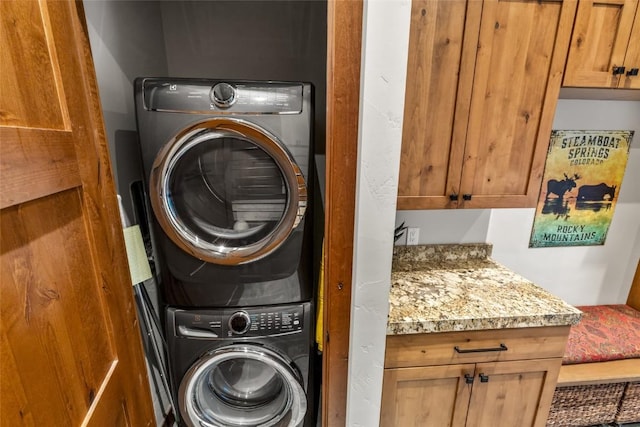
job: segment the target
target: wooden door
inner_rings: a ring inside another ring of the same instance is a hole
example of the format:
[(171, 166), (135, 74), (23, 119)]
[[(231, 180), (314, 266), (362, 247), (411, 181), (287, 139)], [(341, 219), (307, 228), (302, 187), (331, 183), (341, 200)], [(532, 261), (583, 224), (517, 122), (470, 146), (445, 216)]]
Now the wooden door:
[(414, 0), (412, 4), (401, 158), (398, 191), (398, 209), (419, 209), (457, 207), (457, 197), (451, 197), (459, 193), (461, 171), (470, 101), (476, 48), (482, 3), (477, 1), (455, 0)]
[(425, 426), (460, 427), (464, 426), (472, 388), (472, 384), (466, 384), (465, 374), (473, 377), (474, 364), (384, 369), (380, 426), (385, 427), (421, 427)]
[(571, 29), (577, 1), (485, 0), (483, 4), (482, 19), (478, 44), (461, 186), (464, 208), (509, 207), (534, 207), (538, 193), (562, 76)]
[[(626, 56), (628, 46), (631, 40), (637, 61), (637, 51), (639, 43), (640, 29), (635, 29), (636, 39), (631, 38), (634, 20), (637, 19), (638, 0), (581, 0), (579, 3), (563, 82), (563, 86), (614, 88), (621, 86), (632, 87), (631, 83), (636, 79), (628, 79), (622, 74), (613, 74), (613, 66), (627, 66)], [(636, 62), (636, 67), (640, 67)]]
[(2, 426), (147, 426), (155, 423), (128, 269), (87, 34), (81, 2), (43, 1), (0, 1), (0, 153), (1, 263), (0, 308)]
[(561, 358), (505, 362), (481, 363), (476, 365), (475, 380), (466, 425), (470, 427), (484, 427), (488, 426), (497, 427), (541, 427), (545, 426), (555, 387), (557, 378), (561, 364)]

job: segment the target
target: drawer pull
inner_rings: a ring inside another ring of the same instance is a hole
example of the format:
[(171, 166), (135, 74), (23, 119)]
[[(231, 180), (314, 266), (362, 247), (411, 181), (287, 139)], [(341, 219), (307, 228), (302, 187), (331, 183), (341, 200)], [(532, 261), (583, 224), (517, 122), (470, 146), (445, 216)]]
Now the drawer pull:
[(623, 66), (614, 66), (612, 72), (612, 73), (614, 76), (624, 74), (625, 70), (625, 67)]
[(479, 373), (480, 381), (483, 383), (489, 382), (489, 376), (485, 375), (484, 373)]
[(466, 374), (464, 375), (466, 384), (473, 384), (474, 380), (474, 376), (469, 374)]
[(453, 347), (457, 353), (470, 353), (485, 352), (506, 351), (508, 350), (507, 346), (501, 343), (498, 347), (488, 348), (466, 349), (462, 349), (458, 346)]

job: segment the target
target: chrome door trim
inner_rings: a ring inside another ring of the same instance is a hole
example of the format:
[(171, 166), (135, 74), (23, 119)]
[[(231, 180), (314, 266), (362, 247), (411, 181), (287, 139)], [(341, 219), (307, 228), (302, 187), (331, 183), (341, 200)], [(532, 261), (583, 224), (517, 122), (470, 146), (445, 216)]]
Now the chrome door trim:
[[(297, 427), (302, 425), (306, 414), (307, 408), (306, 394), (298, 375), (287, 360), (276, 352), (262, 346), (239, 344), (234, 344), (210, 351), (203, 356), (189, 369), (180, 382), (178, 397), (179, 410), (183, 420), (189, 427), (229, 427), (222, 424), (214, 424), (204, 420), (200, 417), (191, 397), (194, 392), (195, 379), (212, 366), (224, 361), (237, 358), (244, 359), (253, 359), (264, 363), (272, 368), (283, 377), (291, 395), (291, 405), (286, 411), (290, 411), (291, 415), (288, 427)], [(286, 416), (286, 412), (282, 414), (276, 414), (280, 417), (270, 422), (259, 425), (266, 427), (275, 425)]]
[[(212, 118), (195, 124), (183, 130), (167, 142), (156, 158), (151, 170), (149, 195), (154, 213), (162, 229), (173, 242), (184, 251), (201, 260), (221, 265), (236, 265), (255, 261), (266, 256), (275, 250), (291, 233), (299, 224), (305, 215), (307, 204), (307, 189), (305, 180), (300, 169), (282, 142), (276, 136), (257, 126), (244, 120), (229, 118)], [(244, 140), (257, 146), (265, 151), (279, 167), (286, 185), (288, 197), (283, 217), (271, 233), (259, 241), (241, 248), (229, 248), (205, 241), (182, 224), (169, 206), (169, 177), (177, 160), (191, 148), (215, 135), (232, 137)], [(207, 131), (206, 136), (197, 137), (196, 134)]]

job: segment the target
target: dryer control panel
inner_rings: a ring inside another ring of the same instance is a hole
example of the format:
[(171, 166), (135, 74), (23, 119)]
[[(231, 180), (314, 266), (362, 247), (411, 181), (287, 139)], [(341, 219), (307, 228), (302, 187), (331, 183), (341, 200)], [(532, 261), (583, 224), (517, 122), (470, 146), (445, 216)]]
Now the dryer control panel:
[(145, 109), (150, 111), (173, 112), (205, 113), (228, 114), (298, 114), (302, 112), (303, 98), (303, 85), (299, 83), (273, 82), (231, 81), (180, 79), (162, 79), (151, 78), (143, 80), (143, 96)]
[(303, 304), (287, 307), (256, 307), (237, 309), (211, 310), (175, 310), (175, 335), (183, 337), (208, 339), (238, 337), (261, 337), (281, 335), (301, 332), (303, 328), (304, 308)]

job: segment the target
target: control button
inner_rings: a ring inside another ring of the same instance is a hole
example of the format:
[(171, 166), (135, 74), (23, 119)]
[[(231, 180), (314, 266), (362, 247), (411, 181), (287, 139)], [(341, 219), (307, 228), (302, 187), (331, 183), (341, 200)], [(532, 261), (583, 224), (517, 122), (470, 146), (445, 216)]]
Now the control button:
[(217, 83), (212, 89), (210, 95), (211, 101), (217, 106), (221, 108), (228, 108), (234, 104), (236, 100), (236, 90), (231, 84), (227, 83)]
[(232, 314), (229, 319), (228, 322), (229, 329), (235, 334), (243, 334), (251, 327), (251, 322), (249, 316), (245, 311), (239, 311)]

